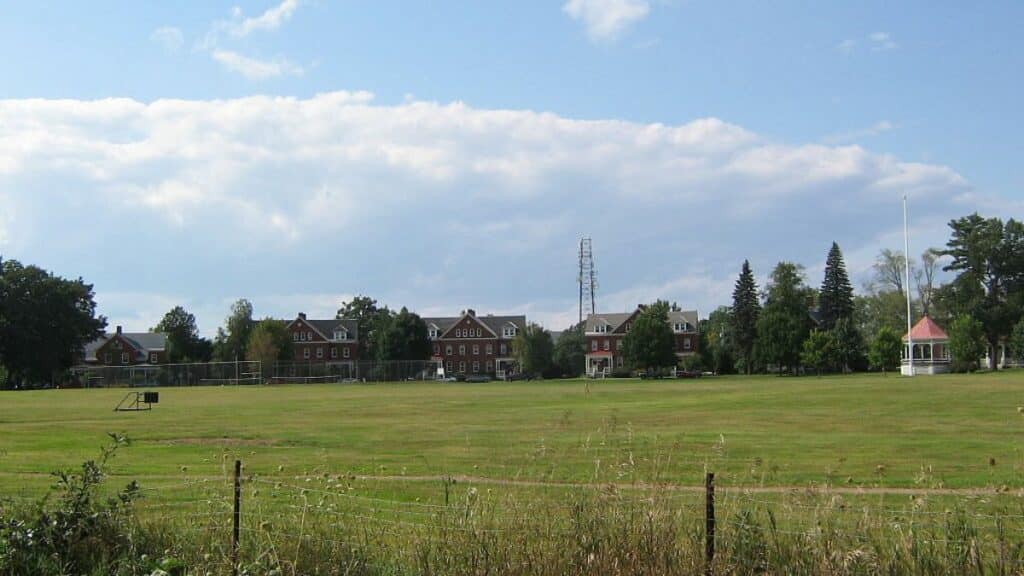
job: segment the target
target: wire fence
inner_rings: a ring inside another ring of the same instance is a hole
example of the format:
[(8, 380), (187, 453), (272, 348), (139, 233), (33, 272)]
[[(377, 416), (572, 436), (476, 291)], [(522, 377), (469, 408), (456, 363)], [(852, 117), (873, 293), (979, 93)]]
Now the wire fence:
[(203, 386), (226, 385), (249, 385), (261, 383), (261, 362), (240, 360), (231, 362), (189, 363), (117, 366), (81, 366), (72, 369), (70, 379), (66, 386), (86, 388)]

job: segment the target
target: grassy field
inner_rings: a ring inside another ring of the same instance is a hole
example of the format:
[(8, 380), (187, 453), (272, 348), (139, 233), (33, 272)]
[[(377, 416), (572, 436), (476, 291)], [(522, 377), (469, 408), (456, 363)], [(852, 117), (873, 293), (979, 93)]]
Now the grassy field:
[(114, 462), (114, 473), (152, 483), (181, 478), (222, 475), (226, 461), (240, 456), (249, 470), (268, 475), (292, 475), (321, 472), (406, 477), (457, 475), (540, 482), (700, 484), (705, 469), (717, 471), (723, 483), (799, 486), (814, 484), (899, 487), (1024, 487), (1024, 372), (907, 378), (857, 375), (818, 378), (730, 377), (669, 381), (604, 380), (474, 384), (418, 383), (252, 387), (173, 388), (161, 390), (161, 401), (152, 412), (116, 413), (112, 410), (126, 390), (61, 390), (0, 393), (0, 490), (26, 492), (47, 486), (50, 471), (72, 466), (94, 455), (110, 431), (127, 434), (134, 444)]
[(161, 389), (161, 402), (151, 412), (113, 413), (126, 389), (0, 392), (0, 514), (7, 502), (31, 511), (33, 500), (53, 484), (52, 470), (75, 468), (109, 442), (108, 433), (123, 433), (133, 442), (113, 459), (104, 490), (109, 493), (133, 479), (142, 484), (142, 499), (133, 507), (140, 522), (116, 521), (132, 531), (132, 545), (181, 560), (200, 573), (230, 574), (231, 465), (237, 457), (245, 462), (241, 560), (250, 574), (687, 574), (703, 572), (703, 473), (717, 473), (722, 572), (807, 574), (944, 573), (1010, 574), (1024, 568), (1024, 389), (1024, 372), (909, 378), (867, 375), (824, 377), (730, 377), (671, 381), (605, 380), (471, 384), (421, 383), (185, 388)]

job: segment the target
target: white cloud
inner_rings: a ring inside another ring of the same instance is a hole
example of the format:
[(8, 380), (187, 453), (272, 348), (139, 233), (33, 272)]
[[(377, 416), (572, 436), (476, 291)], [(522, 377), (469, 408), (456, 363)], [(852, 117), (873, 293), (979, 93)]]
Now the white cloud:
[(283, 58), (279, 58), (272, 60), (262, 60), (245, 56), (233, 51), (217, 49), (211, 53), (212, 58), (231, 71), (239, 73), (251, 80), (262, 80), (284, 76), (301, 76), (304, 72), (303, 68)]
[(159, 45), (168, 53), (176, 52), (182, 47), (184, 40), (181, 30), (175, 27), (161, 27), (153, 31), (150, 36), (150, 40)]
[(858, 141), (863, 139), (880, 135), (893, 130), (898, 126), (887, 120), (882, 120), (867, 127), (847, 132), (838, 133), (829, 135), (824, 138), (823, 142), (827, 144), (839, 144)]
[[(395, 105), (376, 104), (367, 92), (333, 92), (304, 99), (260, 96), (225, 100), (0, 100), (0, 236), (6, 237), (5, 256), (45, 264), (61, 274), (86, 277), (104, 296), (102, 313), (146, 322), (179, 295), (187, 296), (202, 325), (216, 327), (237, 295), (249, 297), (263, 314), (327, 313), (341, 294), (366, 293), (397, 306), (452, 313), (468, 306), (496, 312), (522, 310), (551, 326), (574, 316), (576, 247), (580, 234), (594, 236), (601, 308), (625, 308), (661, 297), (704, 312), (727, 300), (740, 262), (749, 257), (760, 276), (781, 258), (815, 265), (835, 239), (848, 254), (874, 254), (899, 228), (901, 194), (910, 193), (915, 223), (928, 226), (932, 244), (946, 234), (943, 223), (966, 212), (1000, 205), (1000, 199), (977, 193), (956, 171), (941, 165), (908, 162), (858, 146), (777, 142), (713, 117), (676, 125), (576, 119), (522, 110), (493, 110), (413, 100)], [(113, 262), (111, 246), (127, 248)]]
[(869, 34), (868, 39), (872, 50), (877, 51), (884, 51), (894, 49), (898, 47), (895, 41), (891, 38), (889, 34), (884, 32), (876, 32)]
[(234, 13), (236, 20), (229, 28), (231, 35), (238, 37), (244, 37), (255, 31), (270, 31), (278, 29), (281, 25), (289, 20), (299, 5), (299, 0), (283, 0), (280, 4), (268, 9), (259, 16), (250, 18), (241, 18), (242, 14), (240, 9), (236, 7)]
[(843, 53), (848, 55), (853, 53), (862, 44), (870, 50), (875, 52), (888, 51), (898, 48), (898, 45), (887, 32), (874, 32), (869, 34), (862, 39), (846, 39), (836, 45), (836, 49)]
[(591, 39), (601, 41), (613, 40), (628, 27), (646, 18), (650, 10), (650, 3), (645, 0), (568, 0), (562, 7), (563, 11), (574, 20), (580, 21), (584, 24)]

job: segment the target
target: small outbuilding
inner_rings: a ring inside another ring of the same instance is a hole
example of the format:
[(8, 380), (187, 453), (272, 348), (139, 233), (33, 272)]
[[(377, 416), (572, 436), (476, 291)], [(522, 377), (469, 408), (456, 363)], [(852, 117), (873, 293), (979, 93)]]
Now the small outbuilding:
[[(902, 375), (930, 375), (950, 372), (949, 336), (934, 320), (925, 315), (912, 329), (909, 334), (903, 337), (904, 345), (903, 349), (901, 371)], [(909, 340), (913, 341), (913, 374), (911, 372)]]

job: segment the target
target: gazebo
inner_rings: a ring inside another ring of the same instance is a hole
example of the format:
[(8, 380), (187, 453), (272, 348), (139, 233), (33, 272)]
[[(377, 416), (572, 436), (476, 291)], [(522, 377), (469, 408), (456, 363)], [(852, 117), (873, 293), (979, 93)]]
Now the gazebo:
[[(904, 335), (903, 339), (904, 343), (901, 370), (902, 375), (929, 375), (950, 372), (950, 355), (948, 343), (949, 338), (945, 331), (928, 316), (924, 316), (912, 329), (909, 335)], [(908, 347), (907, 343), (911, 338), (913, 342), (913, 374), (911, 372)]]

